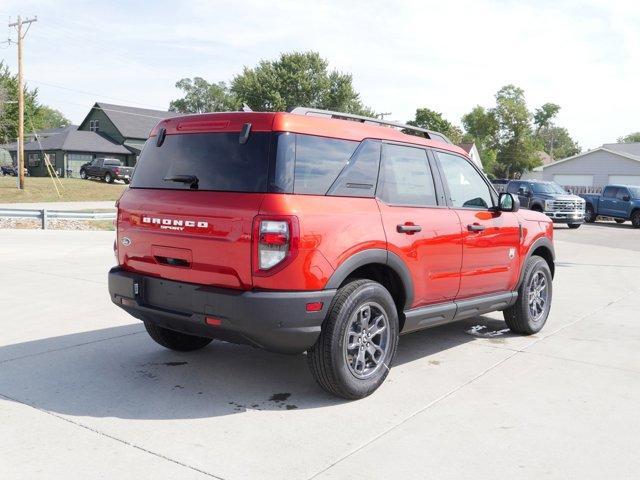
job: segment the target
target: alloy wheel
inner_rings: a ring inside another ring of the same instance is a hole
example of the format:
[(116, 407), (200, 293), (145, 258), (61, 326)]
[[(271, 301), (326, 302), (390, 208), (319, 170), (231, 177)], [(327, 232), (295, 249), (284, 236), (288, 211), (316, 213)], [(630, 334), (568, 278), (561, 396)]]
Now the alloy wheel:
[(360, 379), (368, 378), (378, 371), (385, 363), (390, 343), (390, 330), (387, 315), (383, 308), (375, 302), (367, 302), (359, 307), (352, 315), (345, 332), (344, 346), (344, 357), (350, 371), (354, 376)]
[(536, 271), (532, 277), (529, 284), (528, 297), (529, 310), (533, 320), (538, 322), (543, 316), (546, 309), (548, 298), (547, 280), (546, 277), (542, 271)]

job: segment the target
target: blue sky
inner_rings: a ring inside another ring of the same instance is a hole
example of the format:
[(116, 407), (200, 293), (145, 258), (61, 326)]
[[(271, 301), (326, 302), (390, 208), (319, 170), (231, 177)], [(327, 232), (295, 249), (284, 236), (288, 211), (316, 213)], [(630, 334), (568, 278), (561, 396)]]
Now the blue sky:
[[(364, 102), (378, 111), (392, 112), (391, 118), (406, 122), (418, 106), (435, 109), (455, 123), (476, 104), (492, 106), (493, 96), (500, 87), (511, 82), (525, 89), (530, 108), (549, 101), (563, 106), (556, 123), (567, 128), (584, 148), (592, 148), (640, 128), (640, 2), (608, 0), (566, 1), (372, 1), (361, 2), (247, 1), (129, 2), (125, 1), (1, 0), (0, 5), (0, 41), (10, 33), (5, 22), (19, 14), (39, 17), (28, 33), (25, 52), (26, 77), (31, 87), (38, 87), (41, 101), (60, 110), (73, 121), (79, 123), (95, 100), (163, 109), (180, 94), (173, 85), (179, 78), (201, 76), (211, 81), (229, 80), (245, 66), (253, 66), (261, 59), (273, 59), (282, 51), (315, 50), (328, 59), (332, 68), (351, 73)], [(0, 45), (0, 56), (15, 72), (17, 48)]]

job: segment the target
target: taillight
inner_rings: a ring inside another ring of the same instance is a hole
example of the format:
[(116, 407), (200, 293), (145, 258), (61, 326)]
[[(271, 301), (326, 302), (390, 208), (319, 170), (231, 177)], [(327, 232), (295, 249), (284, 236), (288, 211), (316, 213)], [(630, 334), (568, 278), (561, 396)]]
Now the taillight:
[(254, 274), (259, 275), (269, 275), (281, 269), (293, 259), (297, 253), (298, 243), (298, 223), (296, 217), (288, 216), (277, 216), (273, 217), (259, 216), (254, 219), (253, 245), (254, 243)]
[(114, 173), (117, 175), (121, 174), (120, 173), (120, 171), (118, 167), (114, 168)]

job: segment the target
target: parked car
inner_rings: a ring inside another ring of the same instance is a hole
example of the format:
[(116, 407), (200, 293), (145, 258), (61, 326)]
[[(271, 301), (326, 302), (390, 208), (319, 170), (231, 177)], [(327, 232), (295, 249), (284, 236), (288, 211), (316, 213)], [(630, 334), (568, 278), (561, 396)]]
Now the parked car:
[(569, 193), (557, 183), (549, 181), (525, 180), (520, 180), (516, 181), (510, 181), (506, 191), (518, 196), (521, 206), (535, 211), (542, 212), (552, 219), (554, 223), (563, 223), (574, 229), (579, 228), (584, 221), (585, 215), (585, 201), (580, 197)]
[(580, 196), (586, 200), (586, 213), (585, 220), (590, 223), (595, 222), (598, 216), (604, 216), (614, 218), (617, 223), (623, 223), (630, 219), (634, 228), (640, 228), (640, 186), (616, 185), (606, 185), (601, 195), (593, 194), (585, 194)]
[(82, 179), (95, 178), (99, 178), (108, 183), (113, 183), (114, 180), (123, 180), (127, 185), (130, 181), (134, 168), (123, 166), (121, 160), (109, 158), (97, 158), (85, 164), (80, 167), (80, 176)]
[(502, 192), (506, 191), (507, 184), (509, 183), (509, 179), (491, 179), (491, 182), (498, 192)]
[(18, 174), (17, 168), (13, 166), (0, 166), (0, 169), (3, 176), (9, 175), (12, 176), (17, 176)]
[[(535, 334), (544, 326), (551, 307), (554, 266), (553, 225), (547, 215), (520, 209), (517, 197), (508, 193), (498, 194), (465, 152), (438, 133), (374, 119), (298, 107), (290, 113), (222, 113), (193, 115), (163, 120), (153, 131), (141, 153), (130, 188), (119, 198), (115, 251), (118, 266), (109, 271), (109, 291), (112, 302), (143, 322), (151, 338), (164, 347), (181, 351), (200, 349), (216, 339), (249, 344), (277, 352), (295, 354), (306, 352), (310, 370), (321, 387), (335, 395), (353, 400), (370, 394), (384, 382), (395, 356), (399, 335), (501, 309), (509, 329), (522, 335)], [(405, 134), (388, 126), (413, 129), (425, 137)]]

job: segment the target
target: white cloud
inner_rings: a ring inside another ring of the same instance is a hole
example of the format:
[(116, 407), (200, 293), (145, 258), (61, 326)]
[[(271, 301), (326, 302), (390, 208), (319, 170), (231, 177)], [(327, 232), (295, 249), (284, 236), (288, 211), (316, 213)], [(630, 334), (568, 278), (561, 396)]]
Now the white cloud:
[[(6, 0), (0, 8), (0, 19), (11, 13), (38, 14), (40, 20), (30, 31), (26, 52), (27, 78), (99, 94), (101, 98), (39, 85), (42, 99), (79, 121), (93, 101), (121, 99), (161, 108), (178, 95), (173, 85), (178, 78), (198, 75), (213, 80), (228, 80), (243, 67), (288, 50), (318, 50), (334, 67), (351, 73), (365, 103), (400, 120), (408, 120), (417, 106), (426, 106), (443, 112), (451, 121), (457, 121), (476, 104), (492, 105), (494, 92), (509, 82), (524, 87), (531, 109), (549, 100), (563, 106), (557, 122), (568, 128), (584, 147), (592, 147), (640, 128), (637, 113), (640, 109), (637, 86), (640, 75), (640, 3), (620, 1), (454, 1), (264, 2), (253, 0), (235, 3), (199, 0), (181, 4), (165, 1), (132, 4), (125, 2), (35, 2)], [(12, 67), (16, 64), (13, 49), (0, 51)]]

